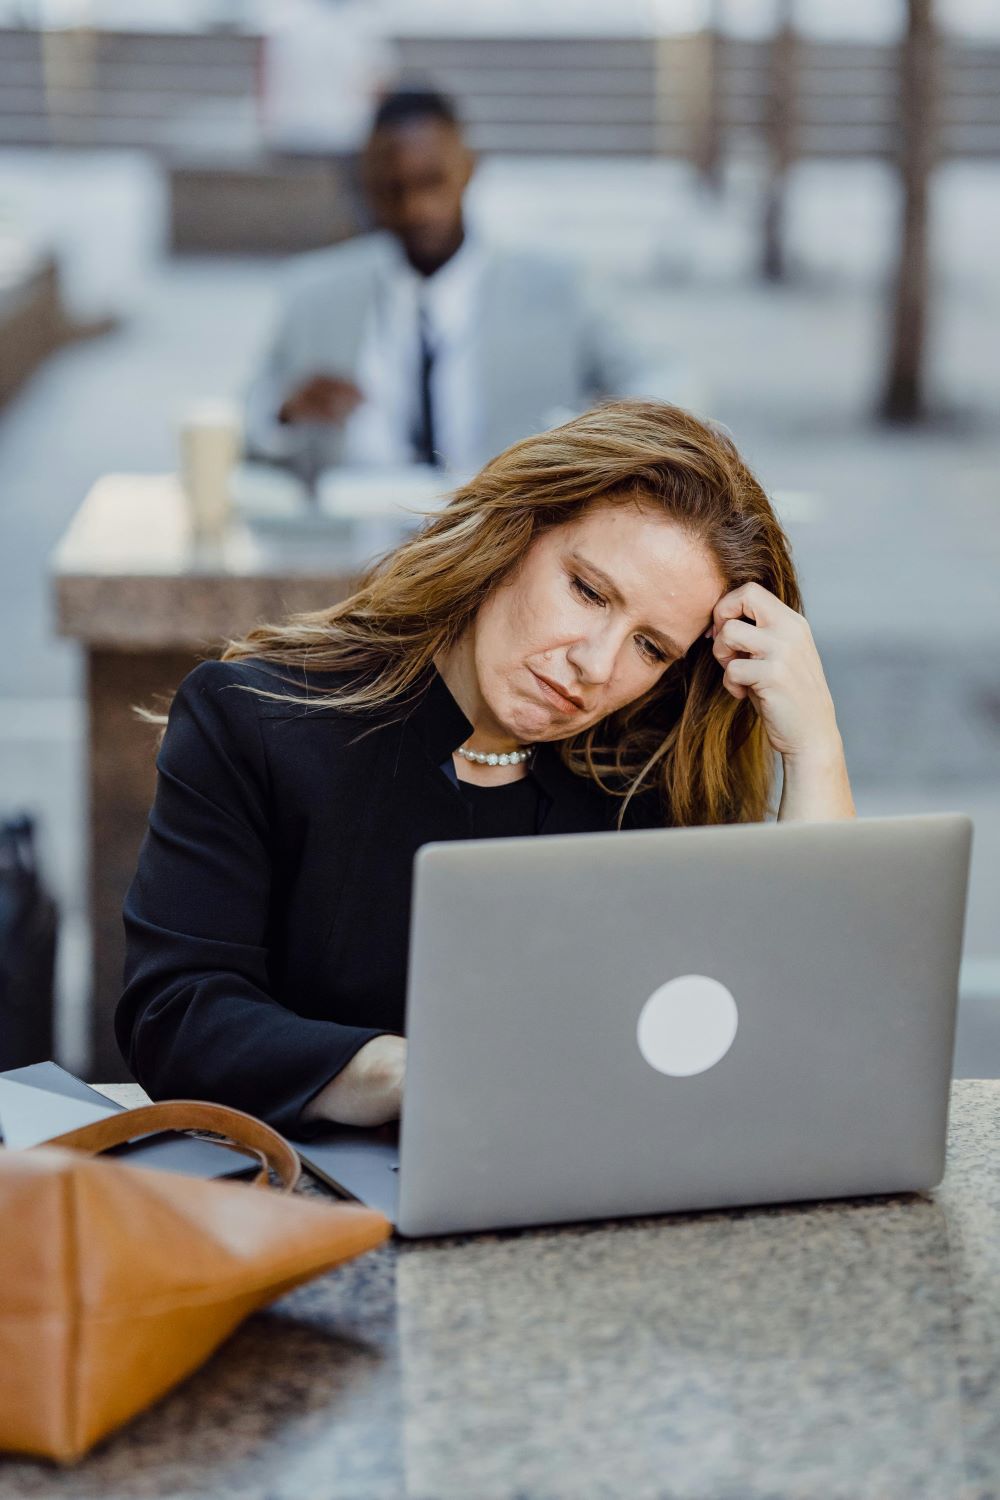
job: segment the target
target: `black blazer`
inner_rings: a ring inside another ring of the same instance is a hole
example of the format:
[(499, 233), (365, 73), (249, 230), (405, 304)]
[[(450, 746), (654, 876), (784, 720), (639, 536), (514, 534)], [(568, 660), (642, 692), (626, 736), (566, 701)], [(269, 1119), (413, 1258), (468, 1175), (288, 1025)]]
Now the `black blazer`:
[[(402, 1033), (413, 857), (425, 842), (470, 837), (470, 812), (455, 782), (451, 754), (472, 729), (439, 675), (431, 670), (416, 704), (368, 718), (295, 705), (284, 695), (321, 692), (337, 679), (251, 662), (209, 662), (197, 666), (177, 692), (158, 759), (157, 791), (138, 865), (123, 908), (127, 943), (124, 990), (115, 1018), (117, 1041), (134, 1075), (153, 1097), (201, 1097), (251, 1111), (288, 1134), (310, 1133), (298, 1117), (303, 1105), (379, 1032)], [(553, 747), (539, 746), (531, 767), (541, 789), (540, 834), (611, 830), (621, 803), (565, 768)], [(663, 824), (655, 798), (631, 803), (629, 827)], [(276, 700), (246, 689), (252, 685), (282, 695)]]

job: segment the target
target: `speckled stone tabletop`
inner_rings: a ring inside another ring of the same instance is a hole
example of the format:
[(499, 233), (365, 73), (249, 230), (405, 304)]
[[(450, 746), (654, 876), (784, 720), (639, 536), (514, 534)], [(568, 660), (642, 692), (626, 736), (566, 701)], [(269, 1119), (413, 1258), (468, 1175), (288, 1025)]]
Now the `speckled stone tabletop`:
[(1000, 1498), (1000, 1082), (962, 1081), (954, 1084), (947, 1177), (935, 1194), (731, 1211), (412, 1243), (391, 1243), (297, 1291), (249, 1321), (199, 1373), (72, 1470), (16, 1459), (0, 1460), (0, 1496), (118, 1500), (501, 1500), (964, 1500)]

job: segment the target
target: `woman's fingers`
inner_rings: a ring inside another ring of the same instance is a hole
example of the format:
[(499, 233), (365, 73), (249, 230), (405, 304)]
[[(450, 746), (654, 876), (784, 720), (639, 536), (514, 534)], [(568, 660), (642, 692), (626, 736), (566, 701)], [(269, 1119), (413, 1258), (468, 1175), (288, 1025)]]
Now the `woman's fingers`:
[(735, 699), (744, 699), (750, 690), (758, 690), (764, 687), (773, 673), (770, 664), (766, 659), (760, 658), (737, 657), (728, 662), (723, 675), (723, 683), (726, 689)]
[(716, 633), (713, 644), (713, 654), (724, 668), (736, 655), (745, 654), (763, 656), (773, 649), (776, 643), (771, 632), (764, 628), (750, 623), (742, 619), (729, 619)]
[(751, 582), (734, 589), (717, 602), (713, 611), (713, 622), (717, 634), (728, 620), (737, 620), (745, 616), (754, 624), (768, 626), (780, 617), (781, 612), (793, 613), (775, 595), (758, 583)]
[(833, 705), (810, 627), (803, 616), (758, 584), (747, 584), (731, 591), (717, 603), (709, 631), (713, 654), (722, 668), (724, 689), (736, 700), (750, 699), (761, 717), (772, 748), (787, 760), (806, 755), (841, 758), (843, 753)]

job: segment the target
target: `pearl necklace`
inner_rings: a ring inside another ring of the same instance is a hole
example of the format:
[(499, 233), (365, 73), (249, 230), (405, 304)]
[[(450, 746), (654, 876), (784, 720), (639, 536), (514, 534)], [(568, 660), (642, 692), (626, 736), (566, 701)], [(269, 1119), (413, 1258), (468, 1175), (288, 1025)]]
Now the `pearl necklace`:
[(510, 752), (500, 753), (486, 753), (460, 747), (454, 752), (467, 760), (481, 765), (496, 766), (516, 765), (527, 761), (534, 746), (530, 745)]

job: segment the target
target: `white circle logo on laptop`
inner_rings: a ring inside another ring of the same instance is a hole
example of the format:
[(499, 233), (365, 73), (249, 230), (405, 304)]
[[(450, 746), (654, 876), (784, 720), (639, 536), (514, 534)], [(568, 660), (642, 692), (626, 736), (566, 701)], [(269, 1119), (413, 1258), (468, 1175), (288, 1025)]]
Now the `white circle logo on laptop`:
[(732, 1045), (738, 1027), (738, 1012), (734, 996), (721, 982), (704, 975), (692, 974), (678, 977), (660, 986), (645, 1003), (639, 1016), (637, 1035), (639, 1049), (646, 1062), (657, 1071), (672, 1076), (691, 1076), (708, 1070), (724, 1057)]

